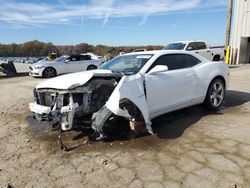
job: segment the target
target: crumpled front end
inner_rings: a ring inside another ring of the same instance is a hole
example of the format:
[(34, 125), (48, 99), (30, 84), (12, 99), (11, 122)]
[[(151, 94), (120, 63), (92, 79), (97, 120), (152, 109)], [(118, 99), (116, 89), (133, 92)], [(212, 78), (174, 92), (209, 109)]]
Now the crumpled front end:
[(40, 88), (34, 90), (35, 102), (29, 104), (29, 108), (34, 114), (37, 120), (42, 121), (49, 121), (52, 125), (57, 126), (62, 130), (65, 131), (71, 130), (73, 128), (75, 119), (80, 120), (83, 122), (89, 121), (90, 122), (92, 114), (100, 110), (102, 106), (104, 106), (114, 89), (117, 84), (117, 80), (114, 78), (95, 78), (83, 86), (79, 86), (74, 88), (65, 90)]
[(42, 121), (49, 121), (53, 128), (57, 128), (61, 130), (66, 131), (84, 126), (86, 126), (98, 133), (100, 138), (106, 137), (109, 132), (121, 126), (121, 117), (127, 121), (127, 126), (129, 126), (131, 122), (144, 122), (147, 130), (149, 133), (153, 134), (147, 106), (144, 76), (140, 74), (125, 76), (118, 74), (105, 74), (92, 77), (88, 82), (82, 85), (76, 85), (67, 89), (55, 89), (38, 87), (34, 92), (35, 102), (29, 104), (30, 109), (34, 114), (37, 120)]
[(72, 93), (65, 93), (60, 91), (46, 90), (40, 90), (36, 92), (36, 101), (35, 103), (31, 103), (29, 104), (30, 110), (34, 113), (37, 120), (42, 121), (47, 121), (51, 122), (52, 125), (57, 125), (59, 122), (61, 126), (61, 129), (65, 131), (71, 129), (73, 124), (73, 119), (76, 111), (79, 106), (79, 104), (75, 101)]

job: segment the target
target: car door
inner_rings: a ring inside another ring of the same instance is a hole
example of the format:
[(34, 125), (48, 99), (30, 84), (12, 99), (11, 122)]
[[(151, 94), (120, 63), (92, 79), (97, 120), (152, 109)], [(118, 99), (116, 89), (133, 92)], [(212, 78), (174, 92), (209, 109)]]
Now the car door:
[(209, 60), (212, 60), (212, 53), (210, 49), (207, 49), (206, 43), (204, 42), (196, 42), (197, 49), (196, 53), (197, 53), (205, 58)]
[(64, 65), (64, 73), (67, 73), (78, 72), (82, 70), (79, 70), (81, 62), (80, 61), (80, 56), (78, 55), (72, 55), (71, 57), (70, 55), (69, 61), (66, 61)]
[(91, 57), (90, 55), (81, 55), (80, 58), (80, 65), (79, 69), (83, 71), (87, 70), (87, 68), (91, 63), (92, 62)]
[(209, 59), (209, 56), (207, 55), (206, 48), (206, 44), (203, 42), (191, 42), (187, 47), (187, 51), (191, 51), (204, 57), (205, 58)]
[(153, 63), (147, 72), (157, 65), (164, 65), (168, 66), (169, 71), (161, 72), (154, 74), (146, 73), (145, 76), (146, 93), (147, 101), (149, 112), (152, 116), (161, 114), (171, 110), (187, 104), (191, 102), (194, 96), (195, 91), (198, 80), (196, 73), (192, 67), (201, 61), (191, 55), (183, 54), (168, 54), (160, 57)]

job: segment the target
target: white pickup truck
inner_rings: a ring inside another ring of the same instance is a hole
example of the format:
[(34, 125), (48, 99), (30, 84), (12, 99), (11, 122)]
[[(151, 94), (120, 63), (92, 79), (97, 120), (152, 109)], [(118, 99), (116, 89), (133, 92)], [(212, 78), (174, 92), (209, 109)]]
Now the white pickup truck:
[(200, 55), (204, 57), (209, 60), (214, 61), (219, 61), (224, 60), (224, 48), (209, 48), (206, 43), (207, 42), (201, 41), (181, 41), (177, 42), (174, 42), (167, 45), (164, 49), (165, 50), (180, 50), (191, 51)]

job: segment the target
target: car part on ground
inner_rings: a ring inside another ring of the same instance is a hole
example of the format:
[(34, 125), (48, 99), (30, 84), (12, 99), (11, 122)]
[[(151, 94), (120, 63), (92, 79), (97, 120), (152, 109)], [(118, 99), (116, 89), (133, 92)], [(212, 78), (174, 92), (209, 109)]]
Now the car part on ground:
[(8, 61), (8, 63), (4, 63), (0, 64), (0, 72), (1, 72), (7, 75), (8, 76), (15, 76), (17, 73), (16, 69), (14, 65), (13, 61)]

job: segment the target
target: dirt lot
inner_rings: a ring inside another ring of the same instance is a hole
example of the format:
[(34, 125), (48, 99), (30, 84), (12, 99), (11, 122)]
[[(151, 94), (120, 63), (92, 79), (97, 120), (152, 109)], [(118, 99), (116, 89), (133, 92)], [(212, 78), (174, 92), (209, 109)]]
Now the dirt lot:
[(70, 149), (69, 153), (60, 151), (56, 142), (58, 133), (49, 131), (48, 126), (35, 124), (30, 125), (26, 118), (30, 113), (28, 109), (28, 102), (33, 101), (32, 92), (33, 87), (41, 80), (28, 77), (4, 78), (0, 76), (0, 183), (0, 187), (9, 184), (15, 187), (154, 187), (203, 187), (250, 187), (250, 66), (243, 66), (231, 69), (231, 82), (222, 111), (215, 113), (209, 113), (200, 106), (193, 107), (162, 116), (153, 121), (154, 136), (144, 136), (140, 138), (103, 143), (87, 143), (86, 138), (82, 133), (72, 132), (63, 134), (63, 140)]

